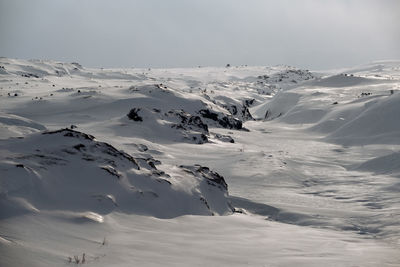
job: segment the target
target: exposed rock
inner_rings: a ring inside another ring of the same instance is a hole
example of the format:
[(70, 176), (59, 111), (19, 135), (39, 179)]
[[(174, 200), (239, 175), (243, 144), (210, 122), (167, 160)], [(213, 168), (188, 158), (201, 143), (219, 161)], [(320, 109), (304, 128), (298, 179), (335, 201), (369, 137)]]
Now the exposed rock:
[(43, 135), (50, 134), (62, 134), (67, 137), (82, 138), (88, 140), (93, 140), (95, 139), (94, 136), (81, 132), (66, 128), (62, 129), (61, 129), (53, 131), (47, 131), (42, 133)]
[(262, 80), (267, 83), (269, 84), (286, 83), (297, 83), (301, 81), (305, 81), (310, 80), (315, 78), (315, 77), (310, 71), (306, 70), (299, 69), (293, 68), (291, 68), (277, 73), (275, 73), (270, 76), (266, 75), (258, 76), (258, 79)]
[(215, 138), (223, 142), (235, 143), (234, 139), (230, 136), (229, 135), (215, 134)]
[(73, 150), (65, 147), (62, 151), (69, 154), (76, 154), (76, 151), (83, 153), (84, 158), (93, 158), (98, 160), (96, 161), (113, 162), (108, 156), (114, 157), (119, 159), (123, 159), (128, 161), (136, 167), (134, 168), (140, 169), (140, 168), (137, 162), (133, 157), (126, 153), (117, 149), (111, 145), (107, 143), (103, 142), (99, 142), (95, 140), (94, 136), (84, 133), (66, 128), (60, 130), (44, 132), (41, 134), (46, 135), (61, 135), (65, 137), (70, 137), (75, 138), (79, 140), (86, 140), (93, 141), (86, 144), (79, 143), (72, 146)]
[(140, 117), (138, 113), (140, 110), (140, 108), (134, 108), (132, 109), (131, 109), (129, 113), (127, 115), (129, 119), (136, 121), (143, 121), (143, 118), (141, 116)]
[(228, 190), (228, 186), (226, 182), (225, 181), (224, 177), (219, 174), (218, 173), (211, 170), (207, 167), (204, 167), (200, 165), (196, 164), (192, 166), (184, 165), (178, 166), (182, 169), (187, 172), (191, 173), (196, 176), (200, 176), (205, 179), (207, 180), (208, 184), (216, 186), (222, 190)]
[(122, 176), (118, 173), (119, 172), (112, 167), (110, 166), (104, 166), (100, 168), (104, 170), (113, 176), (116, 176), (118, 179)]
[(180, 121), (180, 123), (175, 127), (182, 128), (186, 128), (195, 129), (200, 131), (205, 134), (208, 134), (208, 128), (207, 124), (203, 123), (203, 122), (199, 116), (192, 115), (188, 113), (183, 110), (170, 110), (164, 115), (169, 116), (173, 116), (177, 117)]
[(201, 109), (203, 110), (199, 110), (199, 114), (204, 118), (209, 119), (216, 122), (221, 126), (224, 128), (233, 129), (239, 130), (242, 129), (242, 123), (241, 121), (230, 116), (225, 115), (214, 112), (208, 109)]
[(39, 76), (35, 74), (29, 73), (24, 73), (20, 75), (23, 77), (30, 78), (34, 77), (35, 78), (39, 78)]
[(249, 107), (250, 107), (254, 104), (255, 100), (254, 98), (252, 99), (247, 99), (243, 101), (244, 106)]

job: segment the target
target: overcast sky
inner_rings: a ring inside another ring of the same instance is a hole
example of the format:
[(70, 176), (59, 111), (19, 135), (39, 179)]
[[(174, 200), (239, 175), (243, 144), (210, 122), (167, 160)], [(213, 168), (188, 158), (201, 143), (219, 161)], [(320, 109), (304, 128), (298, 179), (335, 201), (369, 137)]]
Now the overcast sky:
[(232, 65), (268, 65), (285, 64), (312, 69), (342, 67), (360, 64), (382, 59), (400, 59), (400, 1), (394, 0), (193, 0), (0, 0), (0, 56), (30, 59), (52, 59), (70, 62), (76, 61), (86, 66), (99, 67), (164, 67), (223, 66), (228, 63)]

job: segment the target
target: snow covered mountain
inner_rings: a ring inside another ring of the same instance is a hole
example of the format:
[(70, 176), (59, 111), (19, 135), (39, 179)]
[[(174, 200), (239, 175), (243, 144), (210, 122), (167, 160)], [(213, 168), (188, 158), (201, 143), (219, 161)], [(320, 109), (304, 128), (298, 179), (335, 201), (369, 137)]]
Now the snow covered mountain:
[(0, 58), (0, 266), (60, 266), (82, 264), (92, 264), (96, 266), (198, 266), (206, 264), (213, 266), (322, 266), (400, 266), (399, 248), (400, 232), (400, 166), (400, 104), (400, 61), (383, 61), (348, 69), (319, 72), (299, 69), (287, 66), (264, 67), (234, 66), (221, 68), (209, 67), (181, 69), (89, 69), (76, 63)]

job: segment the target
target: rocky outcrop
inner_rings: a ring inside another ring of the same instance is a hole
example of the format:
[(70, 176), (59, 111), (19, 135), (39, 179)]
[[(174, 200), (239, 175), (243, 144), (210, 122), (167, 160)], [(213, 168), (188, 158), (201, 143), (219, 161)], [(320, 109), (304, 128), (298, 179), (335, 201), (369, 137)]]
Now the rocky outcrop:
[(203, 109), (198, 111), (198, 112), (203, 118), (208, 120), (209, 121), (215, 122), (214, 125), (218, 125), (223, 128), (239, 130), (243, 129), (242, 128), (242, 121), (239, 120), (227, 115), (220, 113), (218, 113), (208, 109)]

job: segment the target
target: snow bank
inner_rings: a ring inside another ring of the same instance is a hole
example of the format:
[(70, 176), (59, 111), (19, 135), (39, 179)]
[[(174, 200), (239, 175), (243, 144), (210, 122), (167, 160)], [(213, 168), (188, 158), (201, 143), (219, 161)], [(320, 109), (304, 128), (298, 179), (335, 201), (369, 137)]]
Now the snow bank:
[(293, 109), (300, 99), (300, 95), (295, 93), (287, 92), (280, 92), (273, 98), (271, 100), (250, 109), (252, 116), (257, 119), (263, 119), (272, 120), (277, 118), (283, 115)]
[[(361, 106), (356, 113), (356, 117), (351, 116), (340, 119), (338, 120), (343, 122), (336, 130), (327, 136), (327, 140), (334, 142), (351, 145), (384, 144), (397, 144), (400, 137), (400, 118), (398, 114), (400, 114), (400, 94), (394, 94), (394, 95), (380, 99), (370, 101)], [(346, 111), (349, 114), (353, 114), (354, 110), (350, 109)]]
[(381, 174), (386, 174), (399, 175), (400, 173), (400, 152), (396, 152), (383, 156), (374, 158), (365, 162), (361, 164), (354, 169), (358, 170), (367, 171), (376, 173)]
[(315, 86), (326, 87), (346, 87), (360, 85), (374, 83), (380, 82), (375, 79), (369, 79), (367, 78), (350, 75), (339, 74), (337, 75), (329, 76), (312, 82), (311, 85)]
[(3, 113), (0, 113), (0, 139), (6, 139), (10, 137), (17, 137), (17, 136), (21, 137), (27, 134), (45, 130), (46, 127), (40, 124), (29, 119), (25, 118), (15, 115)]

